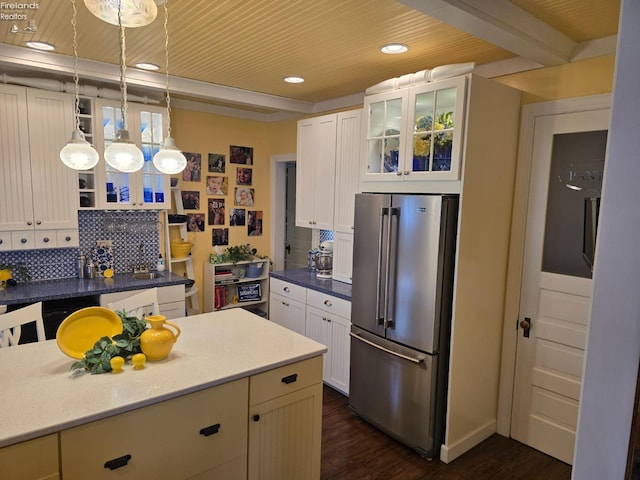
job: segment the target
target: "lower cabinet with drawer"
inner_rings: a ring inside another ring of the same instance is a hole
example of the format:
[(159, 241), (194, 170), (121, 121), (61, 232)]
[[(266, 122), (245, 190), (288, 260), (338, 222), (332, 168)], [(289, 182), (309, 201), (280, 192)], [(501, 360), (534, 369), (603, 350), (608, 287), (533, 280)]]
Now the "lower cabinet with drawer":
[(349, 301), (309, 289), (307, 293), (306, 318), (306, 336), (327, 346), (328, 349), (323, 358), (323, 372), (324, 382), (347, 395), (349, 391), (350, 357), (350, 330), (351, 324), (350, 319), (351, 305)]
[(325, 383), (345, 394), (349, 395), (350, 354), (351, 302), (334, 296), (272, 277), (271, 282), (269, 320), (299, 333), (327, 346), (327, 351), (323, 357), (323, 379)]
[(305, 323), (306, 301), (307, 289), (298, 285), (292, 284), (272, 277), (270, 284), (269, 315), (269, 320), (302, 335), (305, 335)]
[(0, 449), (0, 478), (10, 480), (57, 480), (61, 478), (58, 457), (58, 442), (57, 433), (27, 441)]
[(235, 381), (66, 430), (60, 432), (60, 448), (62, 473), (64, 480), (113, 478), (124, 479), (169, 479), (218, 478), (214, 473), (233, 472), (220, 478), (246, 478), (247, 438), (247, 404), (249, 380), (245, 378)]
[[(158, 287), (158, 298), (160, 313), (168, 319), (180, 318), (185, 316), (185, 292), (184, 285), (174, 285)], [(142, 290), (127, 291), (104, 294), (100, 296), (100, 305), (106, 307), (109, 303), (119, 301), (141, 292)], [(144, 312), (145, 316), (153, 314), (150, 306), (148, 310)]]
[(322, 358), (316, 357), (250, 377), (249, 408), (249, 417), (248, 480), (296, 480), (303, 479), (316, 480), (320, 478), (320, 464), (322, 420)]

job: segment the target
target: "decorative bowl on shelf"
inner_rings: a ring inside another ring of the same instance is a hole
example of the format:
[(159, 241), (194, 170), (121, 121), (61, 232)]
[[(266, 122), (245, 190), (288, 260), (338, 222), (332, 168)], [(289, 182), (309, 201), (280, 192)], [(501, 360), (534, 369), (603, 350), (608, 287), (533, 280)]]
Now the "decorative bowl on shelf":
[(254, 263), (247, 265), (246, 270), (246, 276), (249, 278), (256, 278), (262, 275), (263, 267), (263, 262), (257, 262), (259, 263)]
[(191, 253), (192, 243), (185, 241), (170, 241), (170, 248), (172, 257), (176, 258), (180, 258), (188, 256)]

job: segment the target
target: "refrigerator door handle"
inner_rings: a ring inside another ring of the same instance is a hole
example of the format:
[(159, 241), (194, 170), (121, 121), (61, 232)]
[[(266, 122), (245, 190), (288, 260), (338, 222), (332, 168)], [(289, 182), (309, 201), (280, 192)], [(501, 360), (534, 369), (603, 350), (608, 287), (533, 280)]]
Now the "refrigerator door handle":
[[(385, 207), (380, 208), (379, 223), (379, 229), (377, 265), (376, 295), (376, 304), (375, 311), (376, 321), (379, 325), (383, 325), (384, 317), (380, 311), (380, 292), (383, 257), (383, 242), (384, 220), (385, 216), (388, 216), (389, 208)], [(385, 304), (385, 314), (386, 312), (386, 302)]]
[(371, 346), (375, 348), (383, 351), (392, 355), (409, 361), (416, 364), (424, 363), (424, 357), (413, 357), (402, 354), (391, 350), (381, 346), (375, 343), (365, 339), (362, 337), (350, 331), (350, 336)]
[(393, 209), (387, 209), (387, 216), (388, 220), (386, 244), (386, 260), (385, 271), (384, 294), (384, 303), (383, 326), (385, 330), (390, 326), (391, 322), (388, 317), (389, 313), (389, 281), (390, 277), (391, 247), (391, 233)]

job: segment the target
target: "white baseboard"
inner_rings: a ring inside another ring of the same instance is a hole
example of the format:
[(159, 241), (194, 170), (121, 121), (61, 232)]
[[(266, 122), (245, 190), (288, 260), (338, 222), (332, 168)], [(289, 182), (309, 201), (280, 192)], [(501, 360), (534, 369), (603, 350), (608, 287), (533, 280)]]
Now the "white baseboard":
[(454, 443), (441, 445), (440, 460), (445, 463), (449, 463), (468, 451), (495, 433), (496, 433), (496, 420), (494, 419)]

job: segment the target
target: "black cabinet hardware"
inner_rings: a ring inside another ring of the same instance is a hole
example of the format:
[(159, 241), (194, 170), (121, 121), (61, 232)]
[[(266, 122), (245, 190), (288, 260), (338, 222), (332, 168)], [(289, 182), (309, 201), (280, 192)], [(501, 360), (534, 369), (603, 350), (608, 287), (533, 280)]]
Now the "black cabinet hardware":
[(218, 432), (220, 428), (220, 424), (216, 424), (203, 428), (198, 432), (202, 435), (206, 437), (214, 434), (219, 433)]
[(282, 383), (288, 384), (293, 383), (297, 381), (297, 374), (293, 374), (282, 378)]
[(111, 470), (115, 470), (116, 469), (127, 465), (129, 460), (133, 457), (129, 454), (108, 461), (104, 463), (104, 468), (107, 468)]

